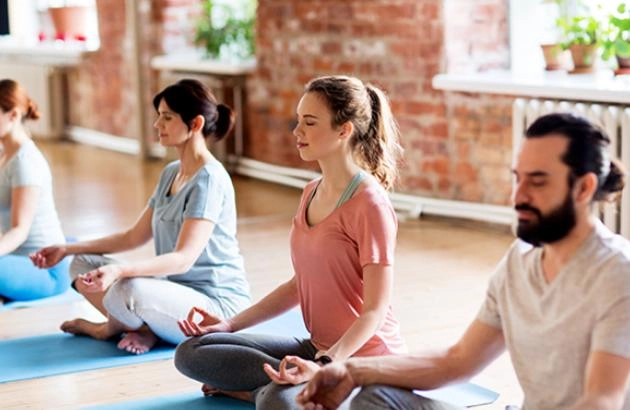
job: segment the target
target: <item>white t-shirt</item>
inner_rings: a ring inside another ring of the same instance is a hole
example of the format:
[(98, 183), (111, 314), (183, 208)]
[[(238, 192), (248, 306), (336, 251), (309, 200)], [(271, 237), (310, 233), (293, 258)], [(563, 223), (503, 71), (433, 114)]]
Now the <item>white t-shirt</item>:
[[(480, 321), (502, 330), (515, 370), (525, 396), (523, 410), (560, 410), (569, 408), (582, 396), (585, 379), (585, 369), (589, 353), (599, 351), (630, 358), (630, 241), (612, 232), (597, 220), (597, 226), (551, 283), (546, 283), (541, 266), (542, 248), (534, 248), (519, 240), (515, 242), (500, 263), (490, 283), (486, 299), (477, 317)], [(623, 409), (630, 410), (630, 393), (628, 391)]]
[(33, 221), (26, 240), (12, 254), (26, 255), (43, 247), (58, 243), (65, 243), (64, 237), (54, 203), (51, 173), (47, 161), (32, 140), (26, 140), (17, 152), (0, 170), (0, 228), (4, 233), (11, 228), (11, 207), (12, 189), (16, 187), (31, 186), (40, 188), (40, 193)]

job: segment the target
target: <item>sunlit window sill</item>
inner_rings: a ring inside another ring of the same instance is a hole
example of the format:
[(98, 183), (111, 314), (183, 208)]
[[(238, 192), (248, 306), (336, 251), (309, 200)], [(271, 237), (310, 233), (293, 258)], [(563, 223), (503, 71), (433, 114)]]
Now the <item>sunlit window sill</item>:
[(156, 56), (151, 59), (151, 67), (157, 70), (202, 73), (217, 75), (233, 76), (246, 75), (254, 71), (256, 67), (256, 59), (226, 61), (206, 58), (201, 54), (197, 52), (174, 54)]
[(32, 43), (21, 43), (13, 39), (9, 36), (0, 36), (0, 57), (5, 60), (10, 59), (17, 60), (21, 62), (32, 62), (63, 67), (68, 66), (76, 66), (81, 62), (84, 55), (98, 49), (98, 44), (75, 41), (52, 41)]
[(519, 74), (508, 71), (490, 71), (481, 73), (461, 74), (440, 74), (434, 77), (432, 83), (436, 90), (520, 96), (546, 98), (563, 100), (626, 104), (630, 104), (630, 75), (624, 75), (615, 77), (610, 69), (601, 69), (592, 74), (569, 74), (564, 71)]

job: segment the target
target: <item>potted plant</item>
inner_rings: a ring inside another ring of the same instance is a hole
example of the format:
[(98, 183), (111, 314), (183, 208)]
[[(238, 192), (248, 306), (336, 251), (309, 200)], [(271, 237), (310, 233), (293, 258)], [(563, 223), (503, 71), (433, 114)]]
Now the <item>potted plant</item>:
[(609, 16), (609, 20), (610, 32), (608, 37), (604, 40), (603, 45), (604, 51), (602, 55), (603, 60), (607, 60), (614, 55), (617, 58), (618, 68), (615, 72), (617, 74), (630, 74), (630, 6), (627, 6), (625, 2), (622, 2), (617, 6), (616, 13)]
[(589, 73), (594, 71), (594, 65), (598, 56), (599, 47), (602, 41), (602, 29), (599, 21), (593, 15), (580, 15), (564, 19), (559, 20), (558, 23), (563, 30), (563, 48), (570, 50), (574, 66), (572, 73)]
[(242, 60), (252, 57), (255, 51), (255, 42), (254, 35), (256, 0), (244, 0), (228, 3), (215, 0), (203, 0), (203, 15), (197, 25), (195, 35), (195, 43), (204, 47), (207, 56), (212, 58), (225, 59), (238, 59)]
[[(545, 63), (545, 70), (558, 70), (567, 69), (570, 64), (570, 57), (567, 50), (563, 49), (561, 44), (558, 39), (560, 33), (556, 33), (548, 40), (552, 40), (540, 44)], [(543, 11), (545, 16), (550, 15), (555, 16), (556, 29), (559, 27), (558, 20), (567, 18), (568, 14), (568, 5), (566, 4), (566, 0), (542, 0), (541, 2), (543, 6), (548, 6)]]
[(71, 39), (80, 40), (85, 40), (87, 31), (87, 23), (88, 9), (84, 2), (67, 0), (68, 1), (50, 1), (48, 9), (55, 31), (55, 38), (61, 40), (67, 40)]

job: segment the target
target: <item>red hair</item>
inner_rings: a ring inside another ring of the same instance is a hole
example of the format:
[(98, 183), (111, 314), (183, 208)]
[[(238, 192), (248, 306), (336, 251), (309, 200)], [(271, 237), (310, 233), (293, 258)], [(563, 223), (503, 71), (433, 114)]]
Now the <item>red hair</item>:
[(16, 81), (9, 79), (2, 79), (0, 82), (0, 108), (5, 112), (17, 108), (21, 111), (23, 120), (27, 119), (31, 119), (35, 120), (41, 117), (35, 102), (31, 100), (24, 90)]

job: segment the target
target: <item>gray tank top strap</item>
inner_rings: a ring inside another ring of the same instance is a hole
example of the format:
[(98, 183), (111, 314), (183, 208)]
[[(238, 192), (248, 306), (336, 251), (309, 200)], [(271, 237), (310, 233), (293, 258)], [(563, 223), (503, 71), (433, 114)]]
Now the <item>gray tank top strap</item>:
[[(359, 186), (361, 182), (366, 176), (366, 175), (363, 171), (359, 171), (353, 178), (348, 185), (344, 191), (336, 204), (335, 208), (339, 208), (341, 206), (351, 198), (356, 191)], [(317, 183), (317, 184), (311, 192), (308, 198), (306, 205), (306, 209), (308, 209), (315, 195), (321, 181), (321, 178)]]
[(336, 204), (337, 209), (350, 199), (356, 191), (359, 186), (361, 182), (366, 176), (363, 171), (359, 171), (353, 178), (344, 191)]

